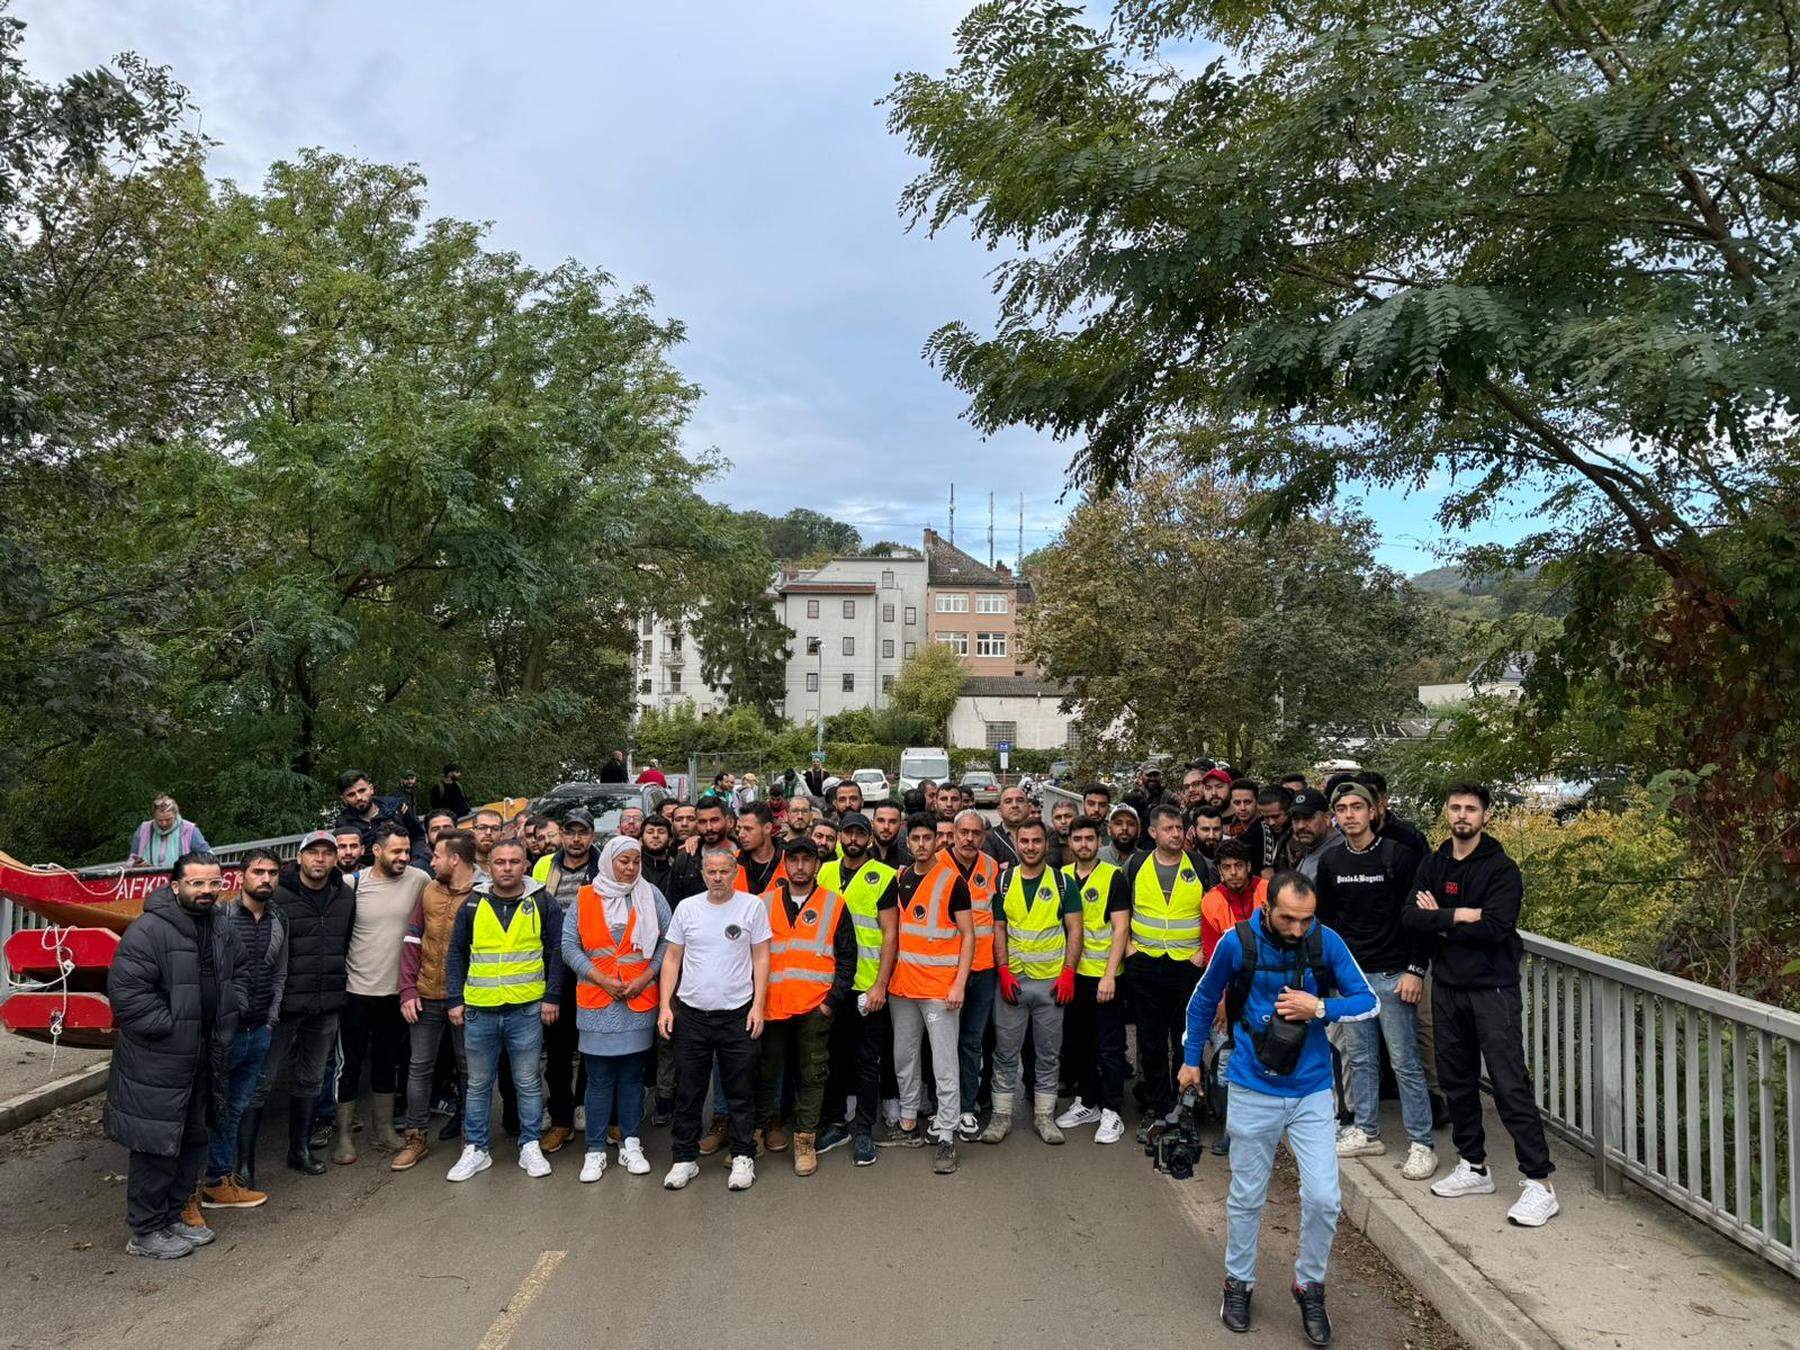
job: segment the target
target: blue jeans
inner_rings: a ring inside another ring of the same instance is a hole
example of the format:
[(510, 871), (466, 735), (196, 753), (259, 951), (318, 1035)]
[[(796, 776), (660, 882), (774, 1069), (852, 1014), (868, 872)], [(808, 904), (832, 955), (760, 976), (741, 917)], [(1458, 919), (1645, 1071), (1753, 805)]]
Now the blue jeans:
[(521, 1146), (539, 1141), (542, 1132), (544, 1098), (541, 1069), (542, 1029), (539, 1001), (502, 1007), (464, 1007), (464, 1035), (468, 1077), (468, 1094), (463, 1125), (464, 1143), (484, 1151), (489, 1150), (492, 1103), (499, 1056), (504, 1045), (518, 1099)]
[(961, 1114), (976, 1113), (985, 1035), (992, 1017), (998, 991), (997, 969), (971, 973), (966, 980), (964, 1002), (961, 1008), (958, 1039), (959, 1093)]
[(265, 1023), (251, 1030), (239, 1030), (234, 1037), (227, 1060), (224, 1105), (211, 1130), (206, 1178), (209, 1183), (220, 1181), (235, 1172), (237, 1161), (238, 1129), (241, 1118), (256, 1092), (273, 1029)]
[(620, 1124), (622, 1138), (636, 1137), (643, 1116), (644, 1092), (644, 1051), (619, 1056), (583, 1055), (587, 1072), (584, 1102), (586, 1147), (590, 1152), (606, 1148), (606, 1132), (613, 1123)]
[(1365, 972), (1369, 985), (1379, 999), (1378, 1017), (1341, 1024), (1345, 1054), (1349, 1062), (1349, 1076), (1355, 1124), (1372, 1140), (1379, 1133), (1380, 1055), (1377, 1034), (1385, 1041), (1401, 1101), (1403, 1125), (1411, 1141), (1430, 1147), (1434, 1145), (1430, 1096), (1419, 1053), (1417, 1005), (1403, 1002), (1395, 992), (1403, 973)]
[(1340, 1198), (1335, 1115), (1332, 1093), (1327, 1089), (1299, 1098), (1269, 1095), (1232, 1083), (1227, 1127), (1230, 1138), (1231, 1181), (1226, 1204), (1227, 1218), (1226, 1268), (1228, 1276), (1253, 1285), (1261, 1218), (1277, 1144), (1284, 1133), (1298, 1167), (1301, 1216), (1295, 1279), (1300, 1284), (1323, 1282), (1340, 1210)]

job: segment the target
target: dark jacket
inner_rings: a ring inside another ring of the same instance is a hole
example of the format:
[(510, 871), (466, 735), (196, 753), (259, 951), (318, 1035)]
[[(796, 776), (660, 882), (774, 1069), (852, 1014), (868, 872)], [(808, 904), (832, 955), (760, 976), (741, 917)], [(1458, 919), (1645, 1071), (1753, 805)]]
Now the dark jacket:
[(107, 990), (118, 1035), (108, 1078), (104, 1123), (105, 1134), (128, 1149), (171, 1157), (179, 1154), (191, 1095), (205, 1054), (211, 1059), (209, 1122), (224, 1104), (227, 1056), (247, 999), (240, 978), (241, 945), (221, 912), (206, 922), (220, 998), (209, 1045), (202, 1045), (202, 999), (199, 966), (199, 933), (195, 919), (182, 909), (171, 887), (163, 886), (146, 898), (143, 915), (126, 930), (108, 973)]
[(376, 814), (369, 820), (347, 807), (340, 808), (333, 826), (334, 832), (355, 829), (361, 834), (365, 858), (372, 851), (377, 830), (385, 824), (392, 823), (405, 830), (411, 842), (411, 860), (422, 867), (430, 860), (424, 827), (402, 797), (394, 796), (378, 796), (373, 799)]
[(460, 781), (446, 783), (440, 780), (429, 788), (429, 805), (434, 810), (448, 810), (454, 812), (459, 820), (472, 814), (473, 807)]
[(1363, 970), (1392, 975), (1414, 965), (1422, 968), (1430, 961), (1432, 942), (1422, 932), (1402, 927), (1405, 911), (1415, 909), (1413, 881), (1420, 859), (1397, 839), (1374, 837), (1366, 851), (1356, 852), (1342, 836), (1318, 858), (1316, 874), (1319, 920), (1340, 935)]
[(1389, 810), (1377, 832), (1382, 838), (1395, 838), (1422, 859), (1430, 852), (1430, 845), (1425, 835), (1412, 823)]
[[(1429, 891), (1440, 905), (1434, 912), (1411, 903), (1401, 914), (1407, 931), (1429, 939), (1433, 979), (1450, 986), (1472, 988), (1507, 988), (1519, 985), (1523, 945), (1517, 927), (1523, 896), (1522, 874), (1496, 838), (1486, 834), (1467, 859), (1456, 860), (1450, 839), (1423, 860), (1413, 881), (1412, 892)], [(1476, 923), (1454, 923), (1453, 912), (1457, 908), (1480, 909), (1483, 917)]]
[[(260, 971), (255, 969), (249, 954), (252, 949), (246, 945), (244, 959), (244, 983), (246, 990), (246, 1010), (255, 1001), (254, 994), (259, 981), (266, 983), (269, 999), (266, 1021), (271, 1028), (279, 1021), (287, 973), (287, 922), (277, 904), (271, 903), (266, 906), (262, 923), (269, 925), (267, 932), (267, 950)], [(234, 899), (222, 909), (221, 918), (234, 925), (251, 921), (239, 897)]]
[(285, 1018), (341, 1011), (345, 1004), (347, 948), (353, 926), (355, 902), (351, 885), (335, 867), (328, 875), (324, 889), (315, 893), (301, 884), (296, 863), (282, 868), (273, 902), (286, 920), (288, 965), (280, 1016)]
[(658, 854), (646, 849), (640, 849), (642, 876), (661, 891), (673, 910), (672, 888), (672, 874), (678, 852), (671, 847)]

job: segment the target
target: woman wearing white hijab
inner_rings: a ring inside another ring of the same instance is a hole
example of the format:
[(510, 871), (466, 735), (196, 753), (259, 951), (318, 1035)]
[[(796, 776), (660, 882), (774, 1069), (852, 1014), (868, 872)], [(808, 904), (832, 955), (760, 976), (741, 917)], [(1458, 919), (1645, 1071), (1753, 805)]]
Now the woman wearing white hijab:
[(641, 876), (641, 845), (637, 839), (621, 835), (609, 840), (600, 857), (593, 882), (582, 889), (562, 928), (562, 959), (577, 978), (576, 1022), (587, 1081), (584, 1103), (587, 1147), (580, 1178), (584, 1182), (598, 1182), (606, 1168), (608, 1127), (617, 1122), (624, 1136), (618, 1159), (632, 1175), (650, 1172), (637, 1133), (643, 1116), (645, 1056), (652, 1046), (658, 1005), (658, 982), (672, 910), (661, 892)]

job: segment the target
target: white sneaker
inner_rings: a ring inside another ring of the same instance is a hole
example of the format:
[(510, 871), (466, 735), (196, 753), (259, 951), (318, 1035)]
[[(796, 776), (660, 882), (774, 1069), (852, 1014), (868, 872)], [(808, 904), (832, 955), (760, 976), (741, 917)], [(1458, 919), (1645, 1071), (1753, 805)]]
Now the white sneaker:
[(1339, 1132), (1336, 1144), (1337, 1157), (1344, 1158), (1363, 1156), (1382, 1155), (1386, 1153), (1386, 1143), (1377, 1138), (1372, 1138), (1364, 1132), (1361, 1127), (1352, 1125)]
[(666, 1174), (663, 1183), (664, 1189), (675, 1190), (682, 1189), (699, 1174), (700, 1169), (697, 1162), (675, 1162)]
[(1428, 1179), (1435, 1173), (1438, 1163), (1437, 1155), (1430, 1146), (1413, 1141), (1409, 1146), (1407, 1157), (1401, 1169), (1401, 1175), (1406, 1179), (1415, 1181)]
[(891, 1128), (897, 1128), (900, 1122), (900, 1103), (898, 1098), (888, 1098), (881, 1101), (881, 1114), (885, 1123)]
[(1491, 1174), (1486, 1171), (1479, 1171), (1465, 1160), (1459, 1158), (1456, 1168), (1449, 1174), (1432, 1185), (1431, 1189), (1434, 1194), (1442, 1198), (1457, 1198), (1470, 1195), (1492, 1194), (1496, 1190)]
[(608, 1162), (607, 1153), (603, 1150), (592, 1150), (585, 1153), (579, 1179), (583, 1183), (596, 1183), (602, 1178)]
[(463, 1182), (492, 1166), (491, 1154), (486, 1150), (465, 1144), (460, 1157), (447, 1174), (447, 1180), (451, 1182)]
[(753, 1184), (755, 1178), (754, 1159), (744, 1154), (732, 1159), (727, 1189), (734, 1191), (748, 1190)]
[(1102, 1113), (1099, 1109), (1085, 1104), (1078, 1095), (1067, 1109), (1057, 1117), (1055, 1123), (1060, 1128), (1066, 1130), (1097, 1123), (1102, 1118)]
[(536, 1140), (522, 1145), (519, 1154), (518, 1164), (530, 1177), (537, 1178), (549, 1176), (552, 1170), (550, 1164), (543, 1154), (540, 1145)]
[(1509, 1209), (1507, 1217), (1515, 1225), (1527, 1227), (1540, 1227), (1559, 1212), (1559, 1206), (1553, 1190), (1542, 1181), (1526, 1179), (1521, 1182), (1521, 1195), (1517, 1202)]
[(642, 1151), (640, 1141), (636, 1136), (625, 1138), (620, 1146), (619, 1160), (631, 1175), (646, 1175), (652, 1170)]
[(1104, 1109), (1099, 1114), (1099, 1121), (1094, 1143), (1104, 1145), (1116, 1144), (1123, 1137), (1125, 1126), (1121, 1116), (1109, 1109)]
[(966, 1141), (973, 1140), (979, 1135), (981, 1128), (978, 1118), (974, 1113), (965, 1111), (961, 1113), (957, 1128), (958, 1135)]

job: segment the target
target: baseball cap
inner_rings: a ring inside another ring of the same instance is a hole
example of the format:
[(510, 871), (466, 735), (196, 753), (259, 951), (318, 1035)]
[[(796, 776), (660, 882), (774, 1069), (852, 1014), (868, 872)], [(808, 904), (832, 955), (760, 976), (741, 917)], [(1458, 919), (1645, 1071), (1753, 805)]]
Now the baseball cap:
[(783, 849), (784, 855), (805, 854), (818, 859), (820, 852), (816, 844), (808, 837), (800, 837), (786, 843)]
[(1122, 814), (1128, 815), (1134, 819), (1138, 819), (1138, 814), (1135, 808), (1128, 804), (1121, 803), (1113, 807), (1108, 814), (1109, 820)]
[(1309, 787), (1295, 791), (1288, 813), (1293, 816), (1309, 816), (1324, 813), (1329, 810), (1329, 805), (1323, 793), (1316, 789)]
[(864, 813), (856, 811), (849, 811), (842, 814), (838, 819), (837, 825), (840, 831), (853, 828), (860, 828), (866, 831), (872, 831), (872, 826), (870, 820)]
[(594, 826), (594, 820), (590, 811), (585, 807), (578, 806), (569, 811), (564, 817), (563, 824), (584, 826), (591, 830)]
[(336, 840), (332, 834), (323, 830), (315, 830), (306, 834), (300, 842), (298, 851), (302, 852), (315, 845), (322, 844), (336, 850)]
[(1376, 805), (1375, 793), (1367, 785), (1351, 780), (1340, 784), (1332, 794), (1333, 805), (1347, 797), (1358, 797), (1372, 807)]
[(1216, 766), (1205, 772), (1202, 781), (1219, 781), (1228, 784), (1233, 781), (1230, 773), (1223, 769)]

